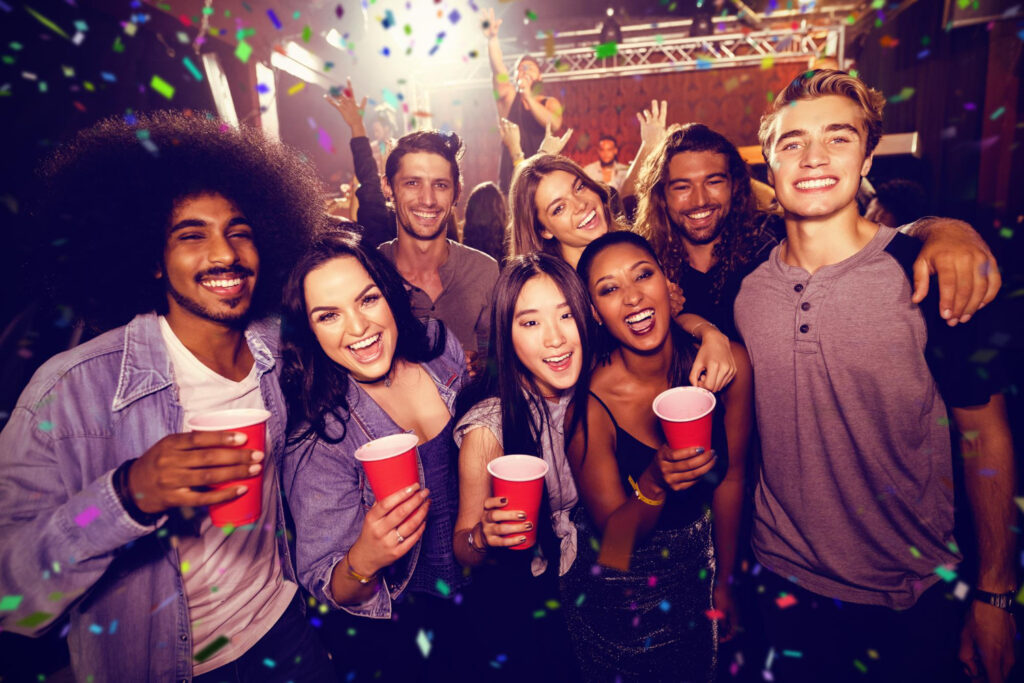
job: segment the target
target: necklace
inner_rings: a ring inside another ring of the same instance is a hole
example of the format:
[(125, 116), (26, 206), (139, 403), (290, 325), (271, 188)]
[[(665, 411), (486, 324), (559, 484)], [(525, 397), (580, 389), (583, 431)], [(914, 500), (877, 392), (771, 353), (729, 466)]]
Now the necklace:
[(393, 358), (387, 372), (383, 376), (370, 380), (360, 380), (354, 377), (351, 378), (361, 385), (373, 385), (383, 381), (385, 388), (390, 388), (393, 382), (394, 358)]

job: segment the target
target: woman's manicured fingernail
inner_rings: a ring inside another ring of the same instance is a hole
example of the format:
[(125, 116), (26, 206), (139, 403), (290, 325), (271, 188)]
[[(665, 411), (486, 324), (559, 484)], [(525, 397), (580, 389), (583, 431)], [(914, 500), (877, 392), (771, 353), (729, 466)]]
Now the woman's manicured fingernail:
[(696, 452), (699, 456), (699, 454), (703, 454), (705, 452), (705, 448), (703, 447), (697, 447), (697, 451)]
[(505, 497), (501, 497), (498, 501), (502, 504), (507, 504), (507, 498)]
[(525, 520), (526, 519), (526, 515), (525, 512), (521, 512), (517, 513), (517, 518), (521, 520)]
[(261, 465), (257, 463), (250, 466), (248, 472), (249, 470), (249, 473), (254, 475), (259, 473), (261, 471), (262, 467)]
[(525, 525), (526, 530), (529, 531), (533, 529), (533, 523), (531, 522), (527, 522)]

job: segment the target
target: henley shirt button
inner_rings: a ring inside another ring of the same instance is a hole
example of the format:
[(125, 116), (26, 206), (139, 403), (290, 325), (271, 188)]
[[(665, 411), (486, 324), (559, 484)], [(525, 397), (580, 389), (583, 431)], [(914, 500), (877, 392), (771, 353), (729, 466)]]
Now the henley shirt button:
[(804, 285), (802, 284), (799, 284), (795, 285), (794, 290), (798, 293), (803, 291), (804, 287)]
[(809, 325), (805, 324), (802, 324), (799, 329), (801, 333), (807, 333), (809, 330)]
[(811, 306), (809, 302), (803, 302), (801, 305), (801, 310), (805, 311), (810, 310)]

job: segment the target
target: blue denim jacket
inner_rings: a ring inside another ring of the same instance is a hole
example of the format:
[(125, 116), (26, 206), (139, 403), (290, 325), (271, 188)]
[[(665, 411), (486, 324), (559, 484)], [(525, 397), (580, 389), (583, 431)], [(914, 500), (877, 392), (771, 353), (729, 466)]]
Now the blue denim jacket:
[[(138, 457), (164, 436), (180, 431), (183, 414), (156, 314), (147, 314), (47, 361), (34, 375), (0, 435), (0, 594), (20, 597), (17, 609), (0, 612), (0, 628), (32, 636), (47, 630), (62, 613), (70, 613), (69, 646), (73, 668), (79, 681), (91, 675), (95, 681), (191, 681), (193, 648), (186, 595), (179, 570), (180, 562), (166, 527), (169, 515), (150, 527), (138, 525), (127, 515), (114, 491), (111, 474), (125, 460)], [(280, 461), (284, 443), (285, 409), (277, 378), (280, 366), (276, 323), (254, 322), (245, 333), (259, 373), (262, 397), (270, 413), (268, 454)], [(279, 506), (277, 525), (279, 532), (278, 548), (285, 579), (295, 581), (284, 532), (283, 508)]]
[[(405, 589), (415, 569), (422, 545), (422, 538), (414, 548), (384, 573), (381, 588), (370, 600), (358, 605), (341, 605), (333, 599), (330, 583), (335, 565), (343, 559), (360, 534), (366, 512), (376, 501), (362, 469), (353, 453), (366, 442), (402, 431), (356, 382), (350, 381), (346, 398), (351, 411), (344, 439), (336, 444), (325, 442), (314, 435), (287, 447), (282, 470), (282, 484), (296, 528), (296, 564), (300, 583), (320, 601), (358, 616), (391, 618), (391, 601)], [(450, 411), (454, 411), (455, 399), (467, 376), (464, 352), (455, 335), (448, 331), (445, 351), (437, 358), (423, 365)], [(329, 414), (326, 427), (329, 435), (341, 435), (341, 426)], [(437, 321), (430, 321), (427, 326), (431, 336), (437, 333)], [(425, 481), (421, 461), (418, 465), (421, 485)], [(452, 553), (449, 540), (448, 553)]]

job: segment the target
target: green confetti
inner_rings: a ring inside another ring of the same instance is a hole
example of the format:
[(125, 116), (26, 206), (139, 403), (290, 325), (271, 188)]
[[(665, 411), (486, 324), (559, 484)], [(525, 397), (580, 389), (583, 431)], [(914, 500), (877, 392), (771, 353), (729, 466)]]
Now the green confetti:
[(909, 549), (912, 556), (917, 559), (921, 558), (921, 554), (919, 550), (915, 547), (910, 545)]
[(242, 63), (247, 63), (254, 49), (248, 43), (243, 40), (240, 40), (234, 54)]
[(1012, 239), (1014, 232), (1010, 227), (1002, 227), (999, 232), (1000, 237), (1007, 239)]
[(1001, 106), (993, 112), (990, 116), (990, 120), (996, 120), (1005, 113), (1005, 106)]
[(53, 429), (54, 425), (51, 420), (43, 420), (37, 425), (41, 431), (48, 432)]
[(534, 11), (530, 10), (526, 10), (525, 15), (527, 20), (530, 21), (536, 21), (537, 19), (537, 15)]
[(169, 100), (173, 98), (176, 89), (170, 84), (155, 74), (150, 81), (150, 87), (162, 95)]
[(537, 610), (533, 612), (533, 618), (536, 619), (544, 618), (546, 615), (546, 611), (544, 610)]
[(53, 616), (51, 613), (43, 612), (35, 612), (15, 623), (19, 626), (30, 628), (32, 628), (41, 624), (49, 619)]
[(215, 12), (214, 11), (212, 7), (206, 7), (202, 8), (202, 14), (207, 15), (211, 15)]
[(229, 638), (223, 635), (220, 635), (213, 641), (194, 656), (194, 660), (199, 663), (204, 662), (229, 643)]
[(120, 36), (117, 36), (112, 47), (113, 51), (117, 53), (124, 53), (125, 47), (122, 41)]
[[(577, 598), (575, 602), (575, 604), (577, 607), (581, 606), (585, 599), (585, 594), (581, 593)], [(1024, 594), (1024, 587), (1022, 587), (1022, 594)]]
[(311, 38), (312, 33), (311, 28), (308, 24), (303, 28), (302, 37), (303, 42), (309, 43)]
[(430, 639), (422, 628), (418, 632), (416, 638), (416, 643), (420, 650), (425, 660), (429, 656), (432, 646)]
[(222, 527), (222, 531), (225, 536), (229, 536), (236, 528), (233, 524), (229, 523)]
[(451, 593), (451, 588), (444, 580), (439, 578), (436, 583), (435, 587), (440, 594), (444, 597), (448, 597)]
[(53, 22), (30, 7), (26, 5), (25, 8), (32, 16), (45, 26), (64, 38), (70, 40), (69, 36), (58, 26)]
[(552, 599), (545, 602), (546, 607), (551, 610), (560, 609), (560, 603), (556, 600)]
[(613, 42), (608, 42), (597, 45), (594, 48), (596, 58), (608, 58), (617, 55), (617, 43)]
[(867, 673), (867, 667), (863, 663), (858, 660), (854, 660), (853, 663), (856, 668), (862, 673)]
[(934, 572), (947, 583), (951, 582), (956, 579), (957, 575), (955, 571), (948, 568), (944, 566), (939, 566), (935, 568)]
[(4, 595), (0, 600), (0, 611), (12, 611), (16, 610), (23, 600), (23, 596), (19, 595)]

